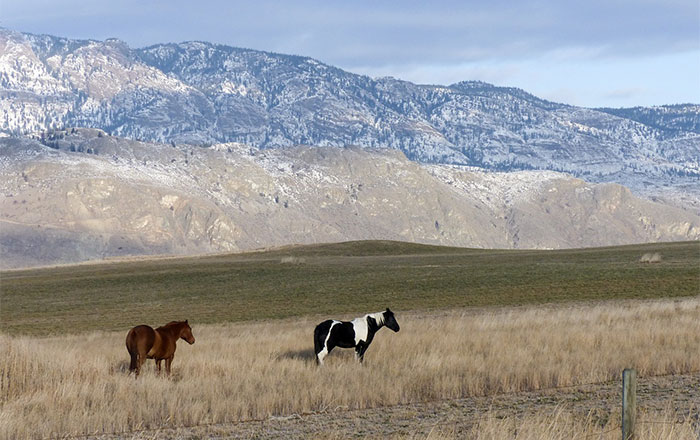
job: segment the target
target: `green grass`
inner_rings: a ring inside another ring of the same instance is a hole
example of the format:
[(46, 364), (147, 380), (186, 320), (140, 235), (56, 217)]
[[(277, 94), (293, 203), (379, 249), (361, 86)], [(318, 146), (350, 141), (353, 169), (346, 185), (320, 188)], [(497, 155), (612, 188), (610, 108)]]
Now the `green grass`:
[[(95, 330), (124, 330), (141, 323), (155, 325), (176, 319), (188, 319), (194, 323), (215, 323), (324, 314), (330, 316), (368, 313), (388, 306), (396, 311), (627, 299), (669, 298), (698, 295), (700, 291), (700, 242), (670, 243), (555, 251), (518, 251), (462, 249), (380, 241), (293, 247), (273, 251), (208, 257), (150, 260), (0, 272), (0, 331), (11, 334), (49, 335), (66, 332), (77, 333)], [(663, 261), (653, 264), (639, 263), (640, 256), (649, 252), (660, 252)]]

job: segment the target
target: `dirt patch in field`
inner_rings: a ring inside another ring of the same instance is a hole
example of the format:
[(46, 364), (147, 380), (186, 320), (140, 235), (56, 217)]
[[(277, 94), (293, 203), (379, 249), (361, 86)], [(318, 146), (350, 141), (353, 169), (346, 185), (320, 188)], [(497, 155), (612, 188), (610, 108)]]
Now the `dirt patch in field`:
[[(207, 438), (214, 439), (294, 439), (323, 438), (386, 438), (395, 437), (424, 438), (436, 429), (447, 429), (458, 438), (466, 436), (478, 420), (487, 414), (494, 417), (520, 417), (553, 414), (557, 411), (566, 411), (582, 417), (590, 417), (601, 424), (601, 430), (612, 418), (620, 418), (621, 394), (621, 381), (605, 383), (535, 391), (410, 404), (359, 410), (348, 410), (344, 408), (329, 408), (326, 412), (269, 418), (264, 420), (221, 424), (196, 427), (153, 430), (136, 433), (96, 436), (102, 439), (145, 438), (158, 440)], [(654, 415), (672, 410), (680, 416), (691, 416), (697, 418), (700, 405), (700, 373), (638, 378), (637, 397), (639, 412), (648, 416), (646, 420), (653, 420)]]

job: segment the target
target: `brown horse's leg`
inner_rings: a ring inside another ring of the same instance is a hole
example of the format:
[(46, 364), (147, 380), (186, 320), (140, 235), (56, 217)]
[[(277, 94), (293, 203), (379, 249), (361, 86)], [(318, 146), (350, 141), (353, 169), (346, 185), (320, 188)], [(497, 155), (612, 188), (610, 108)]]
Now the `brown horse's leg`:
[(145, 355), (140, 353), (138, 354), (136, 374), (137, 378), (140, 373), (140, 371), (145, 359)]
[(171, 373), (171, 365), (174, 358), (174, 354), (167, 358), (166, 361), (166, 371), (167, 375), (170, 375)]
[[(161, 372), (161, 365), (162, 359), (155, 359), (155, 361), (157, 369), (157, 373), (160, 374)], [(167, 363), (166, 361), (166, 365), (167, 367)]]

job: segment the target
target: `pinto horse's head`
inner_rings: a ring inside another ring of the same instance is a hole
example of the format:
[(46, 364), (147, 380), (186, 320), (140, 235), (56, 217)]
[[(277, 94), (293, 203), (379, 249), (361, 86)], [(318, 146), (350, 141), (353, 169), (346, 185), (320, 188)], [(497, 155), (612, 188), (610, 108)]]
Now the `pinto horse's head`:
[(394, 314), (388, 307), (384, 313), (383, 312), (384, 318), (384, 323), (387, 327), (395, 332), (397, 332), (400, 330), (400, 326), (395, 318)]
[(187, 319), (184, 323), (184, 324), (180, 333), (180, 338), (184, 340), (190, 344), (190, 345), (195, 343), (195, 339), (192, 333), (192, 330), (188, 323)]

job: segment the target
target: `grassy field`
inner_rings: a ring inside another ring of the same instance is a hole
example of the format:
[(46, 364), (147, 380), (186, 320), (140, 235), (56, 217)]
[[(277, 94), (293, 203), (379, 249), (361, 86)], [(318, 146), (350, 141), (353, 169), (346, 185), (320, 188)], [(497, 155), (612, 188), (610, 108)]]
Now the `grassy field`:
[[(308, 413), (322, 413), (333, 408), (356, 409), (533, 390), (617, 379), (622, 368), (633, 365), (643, 377), (699, 371), (697, 349), (700, 338), (700, 243), (672, 243), (556, 251), (509, 251), (448, 248), (392, 242), (353, 242), (339, 244), (297, 247), (244, 254), (141, 260), (2, 272), (0, 278), (0, 438), (35, 438), (229, 422)], [(351, 350), (333, 352), (322, 370), (313, 363), (311, 331), (321, 317), (353, 317), (388, 307), (395, 310), (402, 329), (397, 335), (385, 330), (375, 340), (362, 367), (354, 362)], [(188, 318), (198, 341), (193, 345), (179, 344), (172, 378), (156, 377), (151, 360), (138, 381), (128, 376), (124, 339), (127, 329), (142, 322), (153, 325)], [(571, 432), (590, 436), (613, 427), (611, 408), (604, 423), (591, 419), (578, 423), (580, 414), (505, 419), (487, 414), (477, 422), (472, 438), (568, 438)], [(694, 423), (673, 424), (674, 411), (688, 408), (669, 407), (672, 433), (647, 433), (659, 439), (694, 438)], [(427, 436), (437, 438), (461, 438), (446, 425)]]
[[(95, 331), (125, 330), (139, 323), (161, 324), (174, 319), (187, 319), (196, 324), (234, 322), (309, 316), (361, 314), (389, 307), (396, 311), (442, 309), (460, 307), (510, 306), (565, 302), (688, 297), (700, 294), (700, 242), (667, 243), (601, 248), (549, 251), (482, 250), (438, 247), (395, 242), (352, 242), (339, 244), (295, 247), (264, 252), (190, 258), (143, 260), (0, 272), (0, 332), (11, 335), (46, 335)], [(643, 254), (660, 253), (661, 261), (654, 263), (639, 262)]]
[[(0, 335), (0, 439), (61, 438), (65, 436), (234, 422), (330, 411), (325, 421), (333, 418), (333, 412), (477, 396), (484, 396), (615, 380), (626, 366), (636, 367), (643, 387), (650, 376), (700, 371), (697, 349), (700, 342), (700, 298), (657, 301), (627, 301), (616, 304), (504, 308), (473, 314), (462, 311), (418, 312), (398, 314), (401, 332), (379, 331), (361, 366), (355, 361), (352, 350), (333, 350), (322, 369), (315, 365), (311, 349), (314, 321), (308, 318), (250, 323), (193, 326), (196, 344), (179, 343), (170, 378), (155, 375), (153, 361), (148, 362), (138, 380), (127, 374), (128, 356), (124, 345), (125, 331), (42, 338)], [(471, 438), (570, 439), (573, 433), (594, 434), (613, 428), (619, 419), (619, 399), (597, 408), (594, 419), (577, 413), (567, 417), (510, 418), (506, 425), (495, 413), (496, 419), (479, 421), (479, 431), (494, 433)], [(692, 397), (678, 400), (682, 406), (669, 409), (687, 415), (695, 404)], [(518, 402), (513, 404), (511, 414), (537, 410)], [(448, 432), (436, 438), (465, 438)], [(646, 438), (675, 439), (696, 437), (656, 436)], [(201, 438), (176, 434), (168, 438)], [(693, 425), (684, 421), (685, 428), (692, 434)], [(651, 404), (649, 400), (639, 400), (642, 408)], [(149, 431), (139, 438), (151, 438)]]

